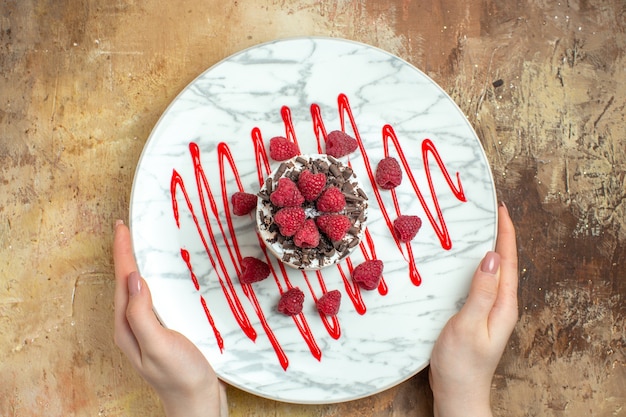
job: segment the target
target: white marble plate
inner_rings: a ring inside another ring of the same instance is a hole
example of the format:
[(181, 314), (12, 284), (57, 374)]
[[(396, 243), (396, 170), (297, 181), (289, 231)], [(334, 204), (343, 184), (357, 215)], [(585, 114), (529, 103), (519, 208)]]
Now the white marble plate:
[[(211, 67), (184, 89), (163, 114), (147, 142), (136, 171), (131, 198), (131, 230), (137, 262), (152, 291), (156, 311), (165, 326), (182, 332), (202, 350), (222, 380), (246, 391), (275, 400), (298, 403), (334, 403), (368, 396), (399, 384), (427, 366), (434, 342), (449, 317), (456, 312), (465, 298), (473, 272), (485, 252), (493, 248), (496, 231), (496, 199), (490, 169), (479, 140), (463, 114), (441, 88), (410, 64), (384, 51), (356, 42), (326, 38), (300, 38), (270, 42), (240, 52)], [(353, 167), (369, 196), (369, 217), (366, 238), (348, 260), (317, 273), (286, 268), (264, 250), (255, 231), (254, 216), (230, 216), (229, 195), (240, 189), (254, 194), (267, 174), (277, 165), (268, 156), (269, 138), (280, 135), (296, 139), (302, 153), (323, 152), (325, 133), (342, 129), (359, 140), (359, 150), (342, 159)], [(376, 291), (361, 291), (350, 280), (350, 268), (372, 256), (385, 262), (384, 281)], [(394, 192), (378, 189), (371, 179), (377, 163), (387, 153), (405, 162), (403, 183)], [(239, 260), (248, 255), (268, 260), (274, 270), (267, 280), (243, 288), (238, 281)], [(398, 213), (420, 215), (423, 227), (410, 245), (396, 243), (388, 227)], [(293, 319), (275, 311), (280, 293), (290, 286), (299, 286), (306, 295), (303, 313)], [(318, 315), (313, 301), (332, 288), (342, 291), (342, 306), (335, 320)]]

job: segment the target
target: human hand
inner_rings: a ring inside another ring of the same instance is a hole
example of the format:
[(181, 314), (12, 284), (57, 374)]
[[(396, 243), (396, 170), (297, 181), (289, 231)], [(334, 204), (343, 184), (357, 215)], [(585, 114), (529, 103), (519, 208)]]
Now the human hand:
[(225, 390), (208, 362), (196, 346), (180, 333), (164, 328), (159, 322), (152, 309), (151, 294), (146, 282), (139, 275), (132, 251), (129, 229), (119, 220), (115, 227), (115, 232), (113, 252), (116, 282), (115, 293), (115, 323), (114, 338), (116, 343), (139, 373), (155, 390), (161, 399), (167, 417), (187, 416), (223, 417), (228, 415)]
[(518, 319), (517, 291), (518, 283), (517, 253), (514, 227), (505, 206), (500, 206), (499, 211), (498, 234), (495, 252), (489, 252), (482, 261), (473, 278), (466, 303), (457, 314), (448, 321), (435, 344), (431, 357), (429, 378), (434, 398), (434, 417), (449, 417), (464, 416), (483, 417), (492, 415), (490, 401), (491, 381), (508, 340)]

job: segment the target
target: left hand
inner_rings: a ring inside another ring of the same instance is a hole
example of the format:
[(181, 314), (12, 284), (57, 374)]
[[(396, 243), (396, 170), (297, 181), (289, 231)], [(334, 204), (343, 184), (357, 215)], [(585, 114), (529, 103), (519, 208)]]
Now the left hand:
[(178, 332), (164, 328), (159, 322), (152, 309), (151, 293), (145, 280), (140, 277), (132, 251), (129, 229), (120, 221), (116, 222), (113, 252), (116, 282), (115, 293), (115, 323), (114, 338), (116, 343), (125, 354), (139, 373), (155, 390), (161, 398), (167, 417), (188, 416), (219, 417), (228, 415), (225, 391), (212, 368), (204, 356), (191, 341)]

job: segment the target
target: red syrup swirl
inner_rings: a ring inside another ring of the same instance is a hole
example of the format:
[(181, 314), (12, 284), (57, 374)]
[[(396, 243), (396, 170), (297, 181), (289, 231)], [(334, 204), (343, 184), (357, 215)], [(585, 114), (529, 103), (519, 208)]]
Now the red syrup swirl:
[[(384, 125), (383, 130), (383, 140), (385, 156), (389, 156), (389, 140), (393, 142), (406, 174), (410, 181), (411, 185), (439, 239), (443, 249), (448, 250), (452, 247), (451, 239), (435, 192), (428, 160), (428, 152), (432, 153), (436, 160), (440, 169), (452, 191), (454, 196), (462, 202), (466, 202), (460, 179), (460, 173), (456, 173), (458, 188), (454, 185), (448, 172), (443, 163), (438, 151), (430, 139), (424, 139), (422, 143), (422, 150), (423, 162), (428, 182), (432, 195), (439, 223), (437, 223), (418, 186), (394, 131), (390, 125)], [(393, 222), (387, 208), (382, 201), (381, 192), (376, 183), (374, 171), (363, 143), (346, 94), (338, 94), (338, 106), (342, 130), (346, 130), (346, 115), (353, 131), (363, 158), (365, 167), (376, 198), (390, 233), (393, 237)], [(410, 242), (404, 243), (407, 253), (403, 251), (401, 242), (394, 239), (399, 250), (403, 255), (408, 264), (410, 279), (414, 285), (419, 286), (422, 280), (414, 259)], [(396, 217), (401, 214), (395, 189), (391, 193), (394, 208), (396, 212)], [(319, 114), (319, 109), (314, 113)]]
[[(224, 349), (224, 341), (221, 335), (216, 326), (213, 318), (207, 305), (205, 298), (200, 294), (200, 301), (208, 321), (212, 328), (219, 348), (222, 353)], [(195, 288), (198, 292), (200, 290), (200, 286), (197, 277), (193, 271), (190, 254), (187, 250), (181, 248), (181, 256), (185, 262), (190, 272), (190, 275)]]
[[(177, 194), (181, 193), (228, 304), (234, 318), (244, 333), (254, 342), (257, 335), (235, 289), (234, 276), (239, 274), (241, 269), (240, 262), (242, 258), (236, 236), (229, 204), (229, 196), (235, 191), (244, 191), (235, 161), (228, 145), (220, 141), (217, 147), (220, 187), (223, 212), (221, 212), (201, 162), (199, 146), (191, 141), (189, 148), (193, 164), (203, 223), (201, 226), (182, 177), (173, 169), (170, 188), (174, 218), (180, 229), (180, 217)], [(390, 156), (390, 142), (394, 146), (409, 181), (441, 243), (442, 249), (449, 250), (453, 245), (435, 192), (428, 160), (429, 155), (433, 156), (454, 196), (462, 202), (466, 201), (459, 174), (456, 174), (457, 185), (453, 182), (434, 143), (429, 139), (422, 140), (422, 157), (437, 219), (428, 206), (416, 182), (393, 128), (389, 125), (384, 125), (382, 134), (385, 156)], [(393, 237), (392, 216), (382, 202), (381, 192), (376, 184), (373, 170), (359, 132), (346, 95), (339, 93), (338, 104), (341, 126), (344, 131), (347, 117), (358, 144), (371, 185), (389, 231)], [(252, 285), (246, 284), (241, 286), (274, 350), (281, 367), (286, 370), (289, 364), (289, 360), (268, 322), (257, 298)], [(358, 314), (364, 315), (367, 309), (362, 296), (360, 287), (350, 279), (354, 266), (349, 256), (344, 263), (335, 265), (343, 281), (345, 290)], [(260, 129), (256, 126), (250, 131), (259, 186), (263, 185), (271, 170), (270, 162)], [(257, 233), (259, 244), (268, 263), (279, 294), (294, 287), (282, 262), (275, 268), (261, 238)], [(322, 354), (305, 316), (303, 312), (293, 317), (294, 323), (314, 358), (321, 360)], [(313, 103), (311, 110), (314, 131), (317, 141), (317, 152), (322, 154), (327, 134), (319, 106)], [(416, 286), (421, 285), (421, 278), (414, 260), (410, 242), (402, 244), (396, 240), (396, 246), (407, 262), (411, 281)], [(298, 146), (298, 142), (289, 107), (283, 105), (281, 112), (287, 138)], [(365, 259), (376, 259), (376, 247), (367, 227), (359, 247)], [(224, 342), (211, 314), (209, 305), (201, 294), (200, 300), (207, 319), (213, 330), (219, 349), (223, 352)], [(338, 318), (319, 315), (329, 335), (336, 340), (340, 338), (341, 330)], [(200, 284), (193, 270), (189, 252), (181, 247), (181, 256), (187, 265), (195, 288), (200, 292)], [(314, 301), (319, 299), (308, 272), (302, 270), (302, 276)], [(224, 241), (228, 261), (224, 259), (219, 249), (213, 226), (215, 222), (219, 231), (219, 236)], [(227, 190), (226, 166), (229, 167), (237, 185), (237, 190)], [(320, 270), (314, 273), (321, 295), (328, 290)], [(396, 218), (400, 213), (399, 202), (393, 189), (391, 194)], [(377, 289), (381, 296), (388, 294), (388, 287), (383, 277)], [(234, 271), (229, 273), (228, 260)], [(224, 227), (224, 219), (228, 232)]]
[[(175, 169), (173, 170), (170, 189), (171, 189), (173, 212), (177, 225), (180, 229), (180, 220), (178, 204), (176, 197), (176, 191), (180, 188), (195, 225), (199, 236), (202, 242), (207, 255), (216, 274), (220, 285), (230, 308), (237, 322), (246, 335), (252, 340), (256, 340), (256, 332), (252, 326), (236, 294), (231, 279), (225, 279), (221, 273), (222, 268), (218, 269), (216, 261), (210, 249), (203, 230), (196, 215), (182, 178)], [(222, 267), (221, 258), (208, 216), (204, 218), (213, 247)], [(201, 206), (205, 206), (204, 201)]]

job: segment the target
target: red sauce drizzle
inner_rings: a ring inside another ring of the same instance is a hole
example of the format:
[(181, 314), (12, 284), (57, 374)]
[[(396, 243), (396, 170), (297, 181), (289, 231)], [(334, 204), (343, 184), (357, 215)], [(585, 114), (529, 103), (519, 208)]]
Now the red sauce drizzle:
[[(398, 139), (392, 126), (386, 124), (383, 128), (383, 140), (385, 157), (389, 156), (389, 142), (391, 141), (395, 148), (406, 175), (410, 182), (423, 208), (441, 243), (442, 247), (447, 250), (451, 249), (452, 245), (451, 239), (439, 203), (438, 198), (432, 198), (436, 213), (439, 223), (434, 217), (426, 202), (424, 197), (418, 186)], [(431, 153), (435, 159), (442, 173), (454, 196), (459, 200), (463, 202), (467, 201), (463, 191), (459, 173), (456, 172), (457, 184), (454, 184), (450, 175), (444, 165), (438, 151), (431, 140), (427, 138), (422, 141), (422, 158), (429, 187), (432, 196), (436, 196), (434, 188), (430, 166), (428, 162), (428, 154)]]
[[(230, 170), (239, 192), (244, 190), (230, 146), (222, 142), (217, 145), (221, 207), (219, 207), (202, 165), (199, 146), (192, 142), (189, 146), (203, 221), (201, 225), (186, 189), (184, 181), (177, 171), (173, 170), (170, 186), (174, 219), (180, 228), (180, 216), (177, 195), (182, 194), (199, 236), (216, 275), (233, 316), (244, 333), (254, 342), (257, 334), (252, 326), (237, 294), (235, 285), (241, 285), (244, 294), (252, 306), (272, 346), (283, 369), (288, 369), (289, 361), (267, 320), (252, 286), (236, 283), (229, 272), (229, 264), (235, 271), (235, 276), (240, 272), (242, 255), (233, 224), (230, 205), (230, 195), (237, 190), (227, 190), (226, 167)], [(389, 124), (382, 128), (382, 138), (385, 156), (390, 156), (390, 143), (394, 147), (406, 175), (444, 249), (449, 250), (453, 245), (434, 188), (428, 159), (431, 154), (455, 197), (461, 201), (466, 201), (458, 172), (455, 184), (451, 178), (434, 143), (429, 139), (424, 139), (421, 145), (424, 166), (435, 209), (435, 215), (430, 209), (417, 184), (395, 132)], [(374, 171), (363, 143), (347, 97), (342, 93), (338, 97), (338, 107), (342, 130), (346, 130), (346, 118), (357, 141), (374, 194), (389, 230), (393, 234), (392, 216), (382, 202), (381, 192), (375, 182)], [(364, 315), (367, 310), (359, 286), (352, 281), (351, 274), (355, 266), (349, 256), (345, 262), (335, 265), (343, 281), (345, 290), (358, 314)], [(263, 185), (271, 170), (270, 161), (260, 129), (255, 126), (251, 131), (251, 139), (254, 152), (259, 186)], [(259, 244), (270, 267), (272, 276), (279, 293), (293, 287), (284, 264), (279, 262), (277, 270), (271, 261), (272, 257), (265, 248), (261, 238), (257, 236)], [(314, 358), (321, 360), (322, 354), (304, 313), (293, 317), (295, 325)], [(312, 104), (310, 109), (318, 153), (322, 153), (327, 139), (327, 131), (318, 105)], [(413, 256), (411, 244), (396, 242), (396, 246), (407, 262), (411, 281), (416, 286), (420, 285), (421, 279)], [(320, 291), (316, 291), (310, 279), (310, 272), (302, 271), (303, 278), (314, 301), (328, 290), (320, 270), (313, 273)], [(366, 260), (377, 258), (375, 245), (369, 230), (365, 229), (364, 238), (359, 245), (361, 252)], [(281, 112), (287, 138), (299, 145), (289, 107), (283, 105)], [(328, 334), (334, 339), (340, 339), (341, 330), (338, 318), (319, 315)], [(204, 297), (200, 296), (202, 307), (215, 335), (220, 351), (224, 350), (224, 342)], [(194, 287), (200, 292), (200, 284), (193, 270), (189, 252), (181, 247), (181, 255), (189, 270)], [(401, 214), (396, 192), (391, 190), (394, 218)], [(219, 249), (215, 231), (225, 244), (228, 261), (224, 259)], [(389, 289), (383, 277), (377, 289), (380, 296), (385, 296)]]
[(193, 268), (192, 266), (189, 252), (185, 249), (181, 248), (180, 253), (181, 251), (181, 256), (185, 262), (190, 272), (190, 275), (193, 283), (196, 290), (200, 290), (199, 282), (194, 272), (193, 273)]
[(205, 299), (203, 296), (200, 296), (200, 301), (203, 307), (203, 309), (210, 325), (212, 327), (216, 341), (221, 353), (224, 351), (224, 341), (219, 331), (216, 326)]
[[(213, 318), (207, 305), (206, 301), (202, 295), (200, 297), (200, 301), (208, 321), (213, 330), (220, 352), (223, 352), (224, 348), (224, 341), (219, 331), (216, 326)], [(189, 252), (185, 249), (181, 249), (181, 256), (185, 262), (189, 270), (192, 281), (196, 290), (200, 290), (199, 282), (193, 270), (193, 269)]]
[(294, 126), (292, 120), (290, 107), (284, 106), (281, 109), (281, 116), (284, 122), (285, 130), (286, 134), (286, 138), (292, 141), (297, 145), (299, 151), (299, 146)]
[[(216, 273), (219, 282), (231, 310), (237, 322), (246, 335), (252, 340), (256, 340), (256, 332), (252, 326), (236, 294), (230, 279), (225, 279), (218, 268), (214, 257), (209, 248), (204, 232), (201, 227), (192, 205), (181, 176), (174, 170), (172, 175), (171, 184), (171, 189), (173, 212), (177, 226), (180, 227), (180, 218), (178, 204), (176, 197), (176, 190), (180, 188), (197, 230), (211, 264)], [(211, 226), (207, 218), (204, 219), (209, 232), (215, 252), (219, 254)]]
[[(340, 339), (341, 331), (337, 317), (335, 316), (330, 317), (320, 313), (320, 317), (327, 331), (331, 337), (335, 339)], [(314, 272), (321, 290), (321, 293), (324, 294), (327, 292), (327, 288), (320, 270)], [(313, 300), (316, 304), (319, 298), (316, 293), (311, 284), (308, 278), (307, 272), (302, 271), (309, 290), (313, 297)]]

